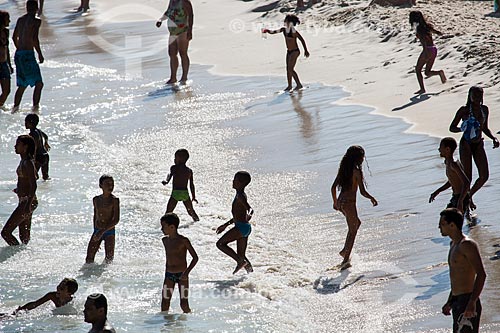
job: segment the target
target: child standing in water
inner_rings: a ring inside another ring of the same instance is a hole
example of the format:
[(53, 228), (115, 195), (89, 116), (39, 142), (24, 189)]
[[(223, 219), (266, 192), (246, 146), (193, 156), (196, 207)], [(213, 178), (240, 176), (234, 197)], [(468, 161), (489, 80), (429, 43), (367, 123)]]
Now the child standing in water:
[(8, 245), (19, 245), (19, 242), (12, 234), (15, 228), (19, 227), (19, 238), (23, 244), (28, 244), (30, 237), (31, 224), (32, 214), (37, 205), (36, 197), (37, 181), (37, 174), (33, 160), (35, 152), (35, 144), (33, 138), (27, 135), (22, 135), (17, 138), (15, 146), (15, 152), (20, 155), (21, 159), (20, 163), (16, 171), (18, 179), (16, 189), (13, 191), (17, 194), (19, 201), (18, 205), (7, 221), (2, 230), (1, 235)]
[[(331, 188), (333, 203), (333, 208), (340, 211), (346, 218), (348, 226), (348, 231), (344, 247), (339, 253), (344, 258), (340, 266), (346, 269), (350, 264), (350, 257), (357, 232), (361, 223), (357, 213), (356, 202), (357, 189), (359, 188), (361, 195), (370, 200), (375, 207), (378, 204), (375, 198), (368, 193), (365, 188), (365, 182), (362, 171), (362, 165), (365, 155), (364, 149), (360, 146), (350, 146), (341, 160), (337, 176)], [(337, 187), (341, 191), (337, 198)]]
[(11, 89), (11, 74), (13, 73), (13, 69), (11, 63), (10, 53), (9, 48), (9, 31), (10, 17), (8, 12), (0, 10), (0, 83), (2, 91), (0, 98), (0, 108), (3, 108), (6, 100), (10, 93)]
[(105, 245), (105, 263), (111, 263), (114, 258), (115, 236), (115, 227), (119, 220), (120, 214), (119, 199), (112, 194), (114, 187), (114, 181), (112, 177), (108, 175), (102, 175), (99, 180), (99, 186), (102, 190), (103, 194), (93, 198), (94, 214), (94, 231), (89, 242), (87, 252), (86, 263), (93, 263), (97, 252), (99, 249), (101, 243), (104, 239)]
[[(191, 271), (198, 261), (198, 257), (188, 238), (183, 236), (178, 233), (178, 229), (180, 221), (177, 215), (173, 213), (168, 213), (161, 218), (161, 229), (165, 236), (162, 240), (165, 248), (166, 260), (166, 266), (161, 307), (161, 311), (169, 311), (171, 298), (176, 284), (178, 285), (180, 296), (180, 306), (184, 313), (191, 312), (188, 301), (189, 275)], [(191, 255), (192, 259), (188, 267), (186, 259), (187, 251)]]
[(287, 78), (288, 86), (284, 90), (289, 92), (292, 88), (292, 77), (296, 83), (295, 91), (303, 88), (298, 76), (294, 69), (298, 58), (300, 54), (300, 51), (298, 46), (297, 39), (301, 41), (305, 53), (305, 57), (309, 57), (310, 54), (307, 49), (305, 41), (299, 32), (294, 29), (296, 25), (300, 24), (300, 21), (296, 15), (289, 14), (285, 18), (284, 22), (285, 26), (277, 30), (262, 29), (262, 33), (276, 34), (277, 33), (283, 33), (285, 40), (287, 49), (286, 60)]
[(35, 166), (38, 173), (41, 167), (42, 172), (43, 180), (49, 180), (50, 178), (48, 173), (49, 167), (49, 158), (48, 151), (50, 150), (50, 146), (48, 143), (48, 136), (44, 132), (37, 128), (39, 121), (39, 116), (36, 114), (28, 114), (25, 118), (25, 127), (30, 130), (29, 135), (34, 139), (36, 147), (35, 160)]
[(437, 56), (437, 48), (433, 42), (432, 34), (442, 35), (442, 33), (436, 30), (433, 25), (427, 22), (426, 21), (423, 15), (420, 11), (411, 11), (409, 15), (409, 24), (416, 27), (416, 35), (423, 47), (423, 50), (418, 59), (415, 69), (420, 88), (421, 89), (414, 93), (418, 95), (425, 93), (425, 90), (422, 73), (423, 66), (425, 65), (425, 75), (428, 77), (439, 75), (443, 84), (447, 81), (443, 70), (436, 71), (432, 71), (432, 67)]
[[(186, 163), (189, 158), (189, 152), (185, 149), (180, 149), (175, 152), (174, 159), (174, 165), (171, 165), (170, 172), (167, 176), (167, 180), (162, 182), (163, 185), (167, 185), (173, 177), (173, 186), (171, 196), (168, 202), (166, 213), (171, 213), (176, 208), (177, 202), (182, 201), (187, 210), (188, 213), (195, 222), (199, 221), (199, 217), (194, 210), (192, 202), (198, 203), (195, 196), (195, 188), (193, 180), (193, 173), (191, 169), (186, 166)], [(188, 188), (188, 181), (192, 196), (192, 199), (190, 198)]]
[[(244, 191), (245, 187), (250, 183), (251, 177), (249, 173), (244, 171), (240, 171), (235, 174), (233, 181), (233, 187), (236, 191), (236, 194), (232, 204), (232, 219), (217, 228), (216, 232), (219, 234), (223, 232), (229, 225), (234, 224), (235, 226), (221, 237), (216, 244), (219, 249), (237, 262), (237, 265), (233, 273), (234, 274), (244, 267), (248, 273), (253, 271), (252, 265), (246, 256), (246, 252), (248, 237), (252, 230), (251, 226), (249, 222), (253, 214), (253, 211), (247, 201), (247, 197)], [(237, 241), (237, 252), (228, 246), (228, 243), (232, 242)]]

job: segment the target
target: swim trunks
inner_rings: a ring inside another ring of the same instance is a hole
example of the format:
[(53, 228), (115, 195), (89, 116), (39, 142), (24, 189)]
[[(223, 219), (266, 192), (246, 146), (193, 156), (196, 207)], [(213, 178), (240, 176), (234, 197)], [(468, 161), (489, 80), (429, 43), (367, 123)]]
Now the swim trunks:
[(181, 275), (182, 277), (183, 272), (174, 273), (166, 272), (165, 274), (165, 278), (170, 280), (171, 281), (175, 283), (179, 283), (180, 281)]
[(39, 82), (42, 82), (41, 72), (38, 64), (35, 58), (35, 52), (32, 50), (17, 50), (15, 53), (16, 77), (17, 77), (17, 86), (21, 87), (34, 86)]
[(1, 62), (0, 65), (0, 79), (11, 79), (11, 73), (10, 68), (7, 62)]
[(178, 201), (189, 201), (190, 199), (190, 198), (188, 190), (172, 190), (171, 197)]
[(187, 31), (189, 27), (188, 24), (188, 19), (187, 14), (184, 9), (183, 0), (171, 0), (173, 5), (167, 9), (166, 15), (169, 19), (167, 23), (168, 28), (171, 35), (179, 35)]
[(287, 56), (288, 56), (294, 53), (294, 52), (298, 52), (300, 55), (300, 50), (297, 48), (292, 50), (287, 50)]
[(243, 237), (248, 237), (252, 231), (251, 224), (247, 222), (241, 222), (237, 221), (236, 223), (235, 221), (235, 226), (241, 233)]
[[(115, 234), (115, 228), (108, 230), (102, 235), (101, 240), (105, 240), (108, 236), (114, 236)], [(94, 231), (93, 235), (96, 235), (99, 231), (99, 229), (95, 228), (94, 227)]]
[[(477, 314), (474, 318), (464, 319), (462, 318), (471, 295), (471, 293), (467, 294), (463, 294), (452, 297), (450, 302), (451, 304), (453, 319), (453, 333), (474, 333), (479, 332), (480, 317), (482, 310), (481, 304), (479, 299), (477, 300), (476, 305), (476, 310)], [(472, 328), (468, 326), (472, 324)]]
[[(446, 208), (457, 208), (458, 206), (458, 201), (460, 197), (460, 194), (453, 194), (451, 199), (450, 200), (450, 201)], [(463, 209), (466, 210), (469, 206), (470, 199), (469, 194), (467, 194), (464, 199), (463, 202)]]

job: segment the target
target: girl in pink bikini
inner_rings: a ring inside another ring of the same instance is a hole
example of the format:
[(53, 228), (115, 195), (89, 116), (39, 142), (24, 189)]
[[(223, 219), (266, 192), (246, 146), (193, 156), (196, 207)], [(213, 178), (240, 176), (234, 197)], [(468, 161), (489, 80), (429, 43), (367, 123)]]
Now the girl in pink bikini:
[(443, 70), (435, 71), (431, 70), (437, 55), (437, 49), (433, 42), (432, 34), (442, 35), (442, 33), (436, 30), (433, 25), (427, 22), (426, 21), (423, 15), (420, 11), (411, 11), (409, 17), (409, 22), (412, 26), (416, 26), (416, 35), (422, 44), (423, 50), (418, 59), (415, 69), (420, 90), (414, 93), (418, 95), (425, 93), (422, 72), (423, 67), (425, 64), (425, 75), (428, 77), (439, 75), (443, 84), (447, 81)]

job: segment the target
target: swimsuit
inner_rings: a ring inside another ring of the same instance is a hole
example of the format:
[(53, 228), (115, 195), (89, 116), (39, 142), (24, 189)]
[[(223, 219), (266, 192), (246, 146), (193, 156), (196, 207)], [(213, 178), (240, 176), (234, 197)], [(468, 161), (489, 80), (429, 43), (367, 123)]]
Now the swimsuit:
[[(450, 200), (450, 201), (446, 208), (457, 208), (458, 206), (458, 201), (460, 197), (460, 194), (453, 194), (451, 199)], [(469, 203), (470, 199), (469, 194), (467, 194), (464, 199), (463, 202), (463, 209), (465, 210), (469, 207)]]
[[(114, 227), (113, 229), (107, 230), (102, 236), (100, 240), (104, 240), (109, 236), (114, 236), (116, 232)], [(94, 229), (93, 235), (96, 235), (99, 231), (99, 229), (95, 228)]]
[(299, 52), (301, 51), (297, 48), (292, 50), (287, 50), (287, 56), (288, 56), (294, 53), (295, 52), (301, 53)]
[[(470, 299), (471, 293), (467, 294), (463, 294), (455, 296), (452, 296), (451, 301), (450, 300), (452, 310), (453, 318), (453, 333), (474, 333), (479, 332), (479, 326), (482, 307), (479, 299), (477, 300), (476, 305), (476, 310), (477, 314), (475, 317), (467, 319), (462, 319), (462, 316)], [(462, 323), (462, 329), (459, 331), (460, 323)], [(472, 329), (466, 324), (470, 324), (468, 323), (472, 324)]]
[(165, 278), (170, 280), (171, 281), (175, 283), (179, 283), (180, 281), (181, 275), (182, 277), (183, 272), (174, 273), (166, 272), (165, 274)]
[(179, 201), (189, 201), (190, 199), (190, 198), (188, 190), (172, 190), (171, 197), (176, 200)]
[(187, 31), (189, 27), (188, 24), (187, 14), (184, 9), (183, 0), (171, 0), (171, 5), (167, 10), (165, 14), (169, 19), (167, 23), (168, 28), (171, 35), (179, 35)]
[(252, 230), (250, 223), (246, 222), (235, 221), (235, 228), (237, 228), (239, 230), (243, 237), (248, 237), (250, 234)]
[(426, 50), (427, 49), (431, 52), (431, 56), (433, 59), (436, 58), (437, 54), (437, 50), (438, 51), (436, 46), (434, 45), (430, 45), (432, 46), (426, 46)]
[(16, 77), (17, 77), (17, 86), (21, 87), (34, 86), (39, 82), (42, 82), (41, 72), (38, 64), (35, 58), (35, 54), (33, 50), (17, 50), (15, 53)]

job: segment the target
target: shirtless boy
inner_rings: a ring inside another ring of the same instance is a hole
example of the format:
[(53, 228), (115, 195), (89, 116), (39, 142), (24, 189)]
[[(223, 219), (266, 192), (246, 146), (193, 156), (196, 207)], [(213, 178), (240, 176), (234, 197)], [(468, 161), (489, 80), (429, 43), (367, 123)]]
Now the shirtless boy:
[(34, 140), (36, 146), (35, 159), (35, 163), (36, 171), (42, 170), (42, 175), (44, 180), (49, 180), (50, 178), (48, 173), (49, 169), (49, 156), (48, 151), (50, 151), (50, 146), (48, 143), (48, 138), (47, 134), (42, 131), (37, 127), (39, 122), (39, 115), (32, 113), (25, 116), (25, 128), (30, 130), (29, 134)]
[(34, 50), (38, 53), (39, 62), (43, 64), (44, 60), (40, 46), (39, 37), (39, 31), (41, 24), (41, 20), (36, 17), (38, 9), (38, 2), (35, 0), (28, 0), (26, 3), (27, 13), (18, 19), (13, 35), (13, 40), (16, 47), (15, 59), (17, 82), (18, 88), (15, 95), (14, 105), (12, 111), (13, 113), (18, 112), (24, 92), (28, 86), (35, 87), (33, 95), (33, 104), (32, 111), (38, 111), (43, 85), (42, 77), (38, 63), (36, 62)]
[(52, 301), (54, 305), (58, 308), (63, 306), (73, 300), (73, 295), (78, 289), (78, 284), (76, 280), (69, 278), (64, 278), (57, 287), (56, 291), (50, 292), (41, 298), (35, 301), (26, 304), (17, 308), (13, 314), (15, 315), (20, 311), (26, 310), (27, 311), (34, 309), (40, 306), (49, 301)]
[(449, 208), (442, 211), (440, 214), (439, 228), (443, 236), (447, 236), (451, 238), (450, 248), (448, 259), (451, 289), (447, 302), (442, 308), (442, 314), (449, 316), (451, 311), (453, 315), (453, 332), (462, 333), (479, 332), (479, 326), (482, 307), (479, 298), (485, 282), (486, 275), (477, 243), (462, 233), (463, 216), (456, 208)]
[(93, 263), (97, 252), (99, 249), (101, 243), (104, 239), (105, 245), (105, 263), (111, 263), (114, 257), (115, 237), (115, 225), (119, 222), (120, 214), (119, 199), (112, 194), (114, 187), (114, 181), (112, 177), (108, 175), (102, 175), (99, 180), (99, 185), (103, 192), (103, 194), (93, 198), (94, 214), (94, 231), (89, 242), (87, 252), (86, 263)]
[[(232, 219), (217, 228), (216, 232), (219, 234), (223, 232), (229, 225), (234, 224), (236, 225), (221, 237), (216, 244), (219, 249), (236, 261), (237, 265), (233, 273), (234, 274), (244, 267), (248, 273), (253, 271), (252, 265), (246, 256), (246, 252), (248, 237), (252, 230), (251, 226), (249, 222), (253, 214), (253, 211), (247, 201), (247, 197), (244, 191), (245, 187), (250, 183), (251, 177), (249, 173), (244, 171), (240, 171), (235, 174), (233, 181), (233, 187), (236, 191), (236, 194), (232, 204)], [(234, 241), (237, 241), (237, 250), (236, 252), (227, 244)]]
[(6, 100), (10, 93), (11, 89), (11, 74), (13, 73), (13, 69), (11, 64), (11, 60), (9, 48), (9, 31), (10, 17), (8, 12), (0, 10), (0, 83), (2, 92), (0, 96), (0, 108), (3, 108)]
[(453, 191), (453, 194), (449, 204), (448, 203), (447, 208), (456, 208), (463, 213), (469, 209), (470, 198), (468, 193), (470, 185), (470, 181), (465, 174), (460, 163), (454, 160), (453, 155), (457, 147), (457, 143), (454, 138), (447, 137), (442, 139), (438, 150), (441, 156), (445, 159), (447, 182), (442, 186), (432, 193), (429, 199), (429, 203), (431, 203), (439, 193), (451, 187)]
[[(188, 214), (192, 217), (193, 221), (199, 221), (199, 217), (194, 210), (192, 202), (197, 202), (195, 194), (195, 188), (193, 180), (193, 173), (191, 169), (185, 165), (190, 156), (186, 149), (180, 149), (176, 151), (174, 158), (174, 165), (172, 165), (166, 181), (162, 181), (162, 185), (167, 185), (173, 177), (173, 186), (171, 196), (168, 202), (166, 213), (171, 213), (175, 208), (178, 201), (182, 201), (187, 210)], [(189, 183), (189, 187), (192, 195), (192, 199), (190, 198), (188, 188), (188, 181)]]
[[(166, 267), (162, 293), (161, 311), (169, 311), (171, 298), (176, 284), (178, 285), (180, 296), (180, 306), (184, 313), (191, 312), (188, 301), (189, 279), (189, 274), (198, 261), (198, 257), (188, 238), (183, 236), (178, 233), (179, 219), (177, 215), (173, 213), (168, 213), (161, 218), (161, 226), (162, 232), (167, 236), (162, 239), (165, 248), (166, 258)], [(191, 255), (192, 259), (188, 267), (186, 259), (187, 251)]]

